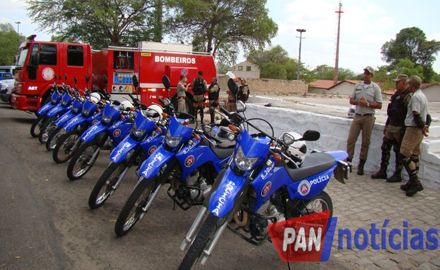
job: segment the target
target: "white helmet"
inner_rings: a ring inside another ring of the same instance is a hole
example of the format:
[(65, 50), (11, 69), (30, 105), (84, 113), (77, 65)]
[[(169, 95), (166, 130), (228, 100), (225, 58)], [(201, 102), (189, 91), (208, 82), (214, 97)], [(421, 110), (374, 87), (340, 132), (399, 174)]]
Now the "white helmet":
[(89, 97), (90, 101), (91, 101), (96, 104), (97, 103), (101, 100), (101, 97), (99, 93), (98, 93), (95, 92), (91, 93)]
[(157, 120), (161, 120), (162, 118), (163, 110), (159, 105), (153, 104), (154, 105), (150, 105), (145, 111), (144, 115), (145, 115), (150, 118)]
[[(296, 156), (299, 158), (303, 159), (303, 158), (307, 151), (307, 147), (305, 141), (295, 141), (294, 143), (290, 144), (287, 150), (288, 153), (287, 154)], [(285, 132), (294, 138), (296, 140), (302, 138), (302, 135), (298, 133), (292, 131), (290, 132)], [(282, 139), (285, 133), (283, 133), (280, 138), (281, 139)]]
[(134, 106), (131, 102), (127, 100), (124, 100), (120, 102), (120, 109), (123, 110), (133, 109), (134, 107)]

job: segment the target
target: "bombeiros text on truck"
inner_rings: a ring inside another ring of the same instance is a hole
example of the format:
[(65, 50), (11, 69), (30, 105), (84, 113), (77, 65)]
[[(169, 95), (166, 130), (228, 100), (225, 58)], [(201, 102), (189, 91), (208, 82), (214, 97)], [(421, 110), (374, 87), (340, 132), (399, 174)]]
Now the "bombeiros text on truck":
[[(198, 53), (192, 52), (192, 45), (170, 44), (151, 42), (139, 42), (137, 47), (116, 47), (112, 46), (99, 50), (92, 50), (90, 44), (61, 42), (36, 41), (34, 34), (20, 45), (17, 64), (16, 84), (11, 99), (11, 104), (14, 108), (27, 111), (37, 111), (40, 106), (50, 98), (50, 91), (54, 83), (61, 84), (75, 85), (78, 89), (107, 90), (110, 94), (122, 95), (130, 93), (140, 95), (141, 102), (145, 104), (158, 103), (159, 97), (174, 97), (177, 85), (181, 75), (186, 75), (190, 83), (196, 77), (199, 70), (203, 71), (204, 76), (208, 83), (217, 75), (213, 57), (207, 53)], [(161, 80), (165, 74), (170, 78), (171, 89), (169, 94), (165, 89)], [(139, 82), (139, 89), (133, 88), (133, 76), (136, 76)], [(192, 103), (188, 101), (188, 110), (192, 111)], [(187, 94), (191, 97), (191, 91)]]

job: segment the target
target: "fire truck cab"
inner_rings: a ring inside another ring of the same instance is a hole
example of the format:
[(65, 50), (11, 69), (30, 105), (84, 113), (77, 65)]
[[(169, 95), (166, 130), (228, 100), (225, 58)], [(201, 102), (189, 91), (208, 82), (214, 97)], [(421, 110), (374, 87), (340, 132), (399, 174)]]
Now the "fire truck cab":
[[(212, 82), (212, 78), (216, 76), (216, 70), (214, 60), (212, 56), (206, 53), (193, 53), (191, 45), (158, 43), (156, 42), (139, 42), (138, 48), (116, 47), (112, 47), (93, 54), (93, 66), (94, 82), (98, 87), (107, 89), (113, 96), (126, 93), (139, 94), (141, 97), (141, 102), (145, 104), (158, 103), (158, 97), (174, 97), (181, 74), (187, 76), (189, 85), (196, 76), (199, 70), (203, 71), (203, 75), (208, 84)], [(162, 78), (165, 74), (169, 77), (171, 85), (171, 90), (168, 94), (162, 83)], [(134, 89), (132, 76), (136, 76), (139, 82), (139, 89)], [(189, 92), (191, 96), (191, 88)]]
[(29, 111), (36, 111), (49, 96), (50, 89), (53, 83), (59, 84), (64, 83), (75, 86), (79, 89), (83, 90), (91, 87), (92, 66), (90, 45), (78, 43), (57, 42), (35, 41), (35, 35), (33, 35), (20, 45), (16, 66), (16, 72), (15, 76), (16, 82), (11, 98), (11, 105), (17, 109)]

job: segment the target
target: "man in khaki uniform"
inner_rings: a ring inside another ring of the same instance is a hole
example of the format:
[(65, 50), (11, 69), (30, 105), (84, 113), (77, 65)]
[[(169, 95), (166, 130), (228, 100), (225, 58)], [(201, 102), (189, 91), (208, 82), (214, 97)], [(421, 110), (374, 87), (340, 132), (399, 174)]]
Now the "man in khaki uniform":
[(374, 74), (372, 67), (368, 66), (364, 69), (364, 80), (356, 85), (352, 95), (350, 98), (350, 104), (356, 105), (355, 116), (352, 122), (347, 141), (348, 161), (352, 162), (356, 142), (359, 135), (362, 131), (362, 141), (357, 175), (364, 175), (364, 166), (367, 159), (371, 135), (375, 120), (374, 114), (376, 109), (382, 109), (382, 101), (381, 88), (375, 83), (371, 81)]
[[(405, 132), (405, 126), (404, 122), (407, 113), (407, 109), (410, 98), (407, 81), (409, 76), (405, 74), (399, 74), (395, 80), (394, 78), (396, 90), (391, 97), (387, 110), (387, 118), (384, 130), (383, 142), (381, 147), (382, 155), (380, 169), (370, 177), (374, 179), (387, 179), (387, 182), (402, 182), (401, 173), (403, 166), (403, 162), (400, 155), (400, 147), (403, 136)], [(389, 163), (391, 148), (394, 148), (395, 156), (396, 160), (395, 171), (391, 177), (387, 178), (387, 168)]]
[(422, 81), (420, 77), (415, 75), (410, 77), (408, 82), (409, 86), (409, 91), (414, 92), (408, 105), (407, 114), (405, 120), (406, 131), (401, 144), (400, 153), (402, 155), (404, 166), (409, 176), (409, 181), (405, 184), (401, 186), (401, 189), (405, 191), (407, 196), (412, 196), (418, 192), (423, 190), (423, 187), (418, 178), (418, 157), (420, 154), (420, 144), (422, 141), (424, 136), (428, 136), (428, 129), (432, 119), (428, 113), (428, 102), (426, 97), (420, 88)]

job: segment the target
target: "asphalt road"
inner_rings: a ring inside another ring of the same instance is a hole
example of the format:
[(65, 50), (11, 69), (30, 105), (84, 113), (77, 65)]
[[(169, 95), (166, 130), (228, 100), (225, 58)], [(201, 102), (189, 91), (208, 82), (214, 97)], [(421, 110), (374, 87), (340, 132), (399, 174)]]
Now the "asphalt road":
[[(87, 202), (91, 189), (108, 163), (108, 152), (102, 152), (94, 167), (83, 179), (73, 182), (68, 181), (65, 164), (54, 164), (50, 152), (28, 133), (35, 116), (21, 111), (12, 110), (8, 105), (0, 104), (0, 269), (176, 269), (185, 254), (178, 248), (197, 212), (196, 208), (185, 211), (178, 209), (173, 210), (173, 204), (163, 189), (148, 213), (127, 236), (118, 239), (114, 233), (114, 224), (119, 212), (137, 180), (134, 170), (129, 171), (124, 182), (116, 193), (108, 201), (104, 207), (93, 211), (89, 210)], [(194, 269), (288, 269), (286, 264), (281, 261), (271, 243), (256, 247), (249, 244), (230, 232), (226, 230), (206, 265)], [(345, 267), (331, 261), (325, 264), (294, 264), (293, 269), (344, 269)]]

